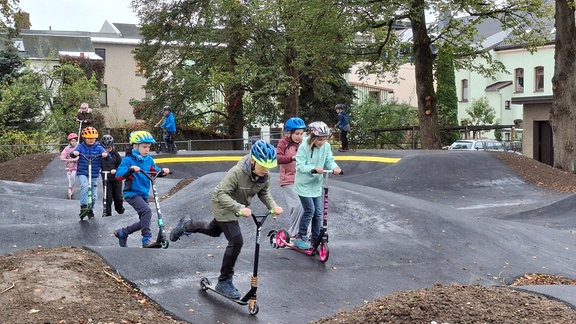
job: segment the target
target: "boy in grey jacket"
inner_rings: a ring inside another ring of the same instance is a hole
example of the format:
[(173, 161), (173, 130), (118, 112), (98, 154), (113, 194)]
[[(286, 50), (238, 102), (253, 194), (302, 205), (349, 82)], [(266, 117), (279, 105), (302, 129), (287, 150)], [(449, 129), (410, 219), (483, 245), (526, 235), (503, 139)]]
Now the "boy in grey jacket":
[(252, 145), (250, 154), (245, 156), (233, 167), (228, 171), (226, 175), (214, 189), (211, 200), (211, 211), (214, 218), (211, 222), (193, 220), (189, 217), (183, 217), (172, 231), (170, 237), (171, 241), (176, 242), (183, 234), (202, 233), (214, 237), (219, 237), (223, 232), (228, 242), (224, 255), (216, 289), (229, 298), (237, 299), (242, 296), (233, 284), (234, 267), (243, 245), (243, 239), (238, 220), (239, 216), (250, 217), (252, 212), (249, 206), (253, 197), (257, 195), (262, 202), (269, 210), (273, 210), (275, 215), (281, 214), (284, 210), (277, 205), (269, 190), (270, 184), (269, 169), (277, 166), (276, 150), (270, 143), (260, 140)]

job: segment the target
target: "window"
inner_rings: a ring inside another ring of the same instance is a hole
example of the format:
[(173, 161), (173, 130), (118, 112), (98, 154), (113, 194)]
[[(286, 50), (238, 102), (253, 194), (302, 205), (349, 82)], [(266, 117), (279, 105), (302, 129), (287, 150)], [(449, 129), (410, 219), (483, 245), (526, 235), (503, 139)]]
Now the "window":
[(505, 110), (509, 110), (511, 109), (510, 100), (506, 100), (504, 105), (505, 109)]
[(515, 92), (524, 92), (524, 69), (522, 68), (519, 68), (515, 69)]
[(469, 87), (467, 79), (463, 79), (462, 81), (461, 79), (461, 101), (467, 102), (469, 97), (469, 91), (468, 87)]
[(96, 54), (100, 57), (105, 61), (106, 59), (106, 49), (102, 48), (95, 48), (95, 54)]
[(539, 66), (535, 68), (535, 91), (541, 92), (539, 91), (544, 91), (544, 68), (543, 66)]
[(107, 97), (107, 86), (106, 84), (102, 84), (100, 92), (100, 103), (102, 107), (104, 107), (108, 106)]
[(143, 76), (144, 74), (144, 69), (140, 66), (140, 62), (139, 61), (135, 61), (135, 76)]
[(378, 91), (369, 91), (368, 96), (371, 99), (373, 99), (377, 102), (375, 103), (380, 103), (380, 92)]

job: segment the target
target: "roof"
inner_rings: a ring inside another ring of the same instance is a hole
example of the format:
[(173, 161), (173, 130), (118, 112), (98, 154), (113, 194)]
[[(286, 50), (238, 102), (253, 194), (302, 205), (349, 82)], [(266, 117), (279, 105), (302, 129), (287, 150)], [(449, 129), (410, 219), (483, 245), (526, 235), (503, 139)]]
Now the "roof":
[(488, 92), (495, 92), (500, 90), (513, 84), (513, 81), (499, 81), (497, 82), (492, 84), (486, 87), (485, 91)]
[(72, 36), (50, 35), (21, 35), (22, 44), (21, 44), (27, 58), (43, 58), (54, 59), (59, 57), (62, 51), (67, 52), (86, 53), (95, 51), (89, 36)]

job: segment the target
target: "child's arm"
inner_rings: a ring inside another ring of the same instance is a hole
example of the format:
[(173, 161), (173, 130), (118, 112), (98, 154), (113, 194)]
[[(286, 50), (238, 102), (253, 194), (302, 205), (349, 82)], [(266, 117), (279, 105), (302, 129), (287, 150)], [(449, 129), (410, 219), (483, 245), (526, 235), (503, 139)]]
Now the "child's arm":
[(239, 172), (229, 171), (226, 175), (216, 187), (213, 192), (213, 199), (217, 200), (220, 205), (226, 209), (230, 210), (232, 213), (236, 214), (242, 209), (246, 207), (235, 200), (232, 197), (231, 193), (235, 192), (239, 189), (238, 182), (238, 178)]
[(325, 143), (323, 147), (326, 151), (325, 156), (326, 156), (324, 166), (325, 164), (326, 169), (331, 170), (333, 170), (335, 174), (340, 174), (341, 170), (335, 161), (335, 160), (332, 153), (331, 148), (329, 143)]
[(309, 154), (309, 152), (307, 148), (307, 143), (303, 142), (299, 147), (297, 151), (296, 158), (296, 171), (299, 173), (308, 174), (312, 172), (312, 170), (316, 169), (316, 165), (308, 165), (307, 162), (307, 154)]
[(288, 146), (287, 141), (281, 140), (278, 144), (277, 149), (276, 147), (277, 159), (278, 164), (288, 164), (292, 162), (294, 157), (286, 155), (285, 152)]

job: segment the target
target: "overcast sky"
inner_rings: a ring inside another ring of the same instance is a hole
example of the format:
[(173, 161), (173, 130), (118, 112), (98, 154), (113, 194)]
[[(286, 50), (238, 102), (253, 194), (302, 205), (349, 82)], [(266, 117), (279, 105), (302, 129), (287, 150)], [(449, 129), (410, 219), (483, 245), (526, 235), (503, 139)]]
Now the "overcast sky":
[(138, 20), (130, 7), (130, 0), (20, 0), (20, 9), (30, 13), (31, 29), (40, 30), (51, 30), (83, 31), (98, 32), (106, 20), (112, 23), (132, 23), (137, 24)]

